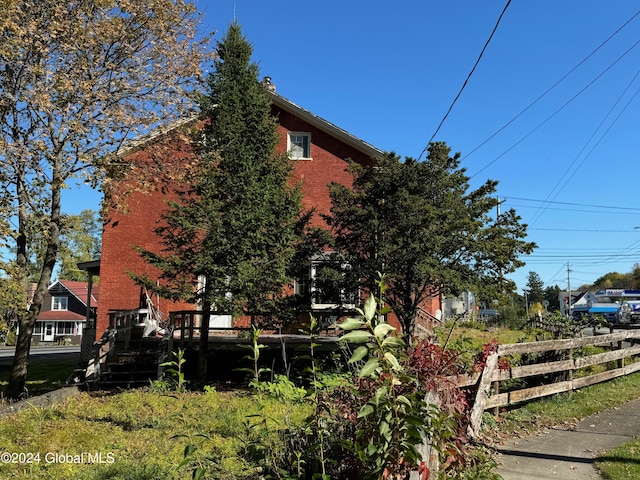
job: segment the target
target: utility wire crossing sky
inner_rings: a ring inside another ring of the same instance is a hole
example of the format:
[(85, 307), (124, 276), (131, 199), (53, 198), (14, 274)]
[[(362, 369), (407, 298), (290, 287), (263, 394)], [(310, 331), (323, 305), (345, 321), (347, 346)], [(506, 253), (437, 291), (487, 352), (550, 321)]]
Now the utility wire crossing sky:
[[(567, 287), (567, 263), (571, 270), (572, 289), (610, 272), (628, 273), (640, 259), (640, 216), (636, 193), (640, 170), (640, 148), (638, 94), (640, 90), (640, 11), (634, 2), (583, 0), (521, 2), (458, 0), (447, 2), (339, 2), (335, 0), (320, 2), (214, 0), (197, 2), (204, 14), (202, 32), (213, 32), (219, 40), (235, 18), (254, 47), (253, 60), (259, 64), (262, 76), (270, 76), (283, 96), (383, 150), (423, 159), (428, 141), (445, 141), (461, 157), (474, 189), (490, 178), (500, 181), (497, 193), (502, 212), (513, 207), (529, 227), (529, 240), (536, 242), (539, 248), (525, 259), (527, 265), (509, 276), (523, 289), (529, 270), (538, 273), (547, 286)], [(67, 212), (73, 213), (99, 203), (99, 193), (67, 191)]]

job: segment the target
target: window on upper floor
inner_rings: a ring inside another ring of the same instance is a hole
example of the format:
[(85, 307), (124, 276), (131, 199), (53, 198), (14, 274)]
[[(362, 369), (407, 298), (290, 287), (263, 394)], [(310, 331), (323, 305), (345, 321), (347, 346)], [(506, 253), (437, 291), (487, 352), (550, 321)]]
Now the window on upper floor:
[(68, 308), (68, 297), (54, 297), (56, 296), (52, 297), (52, 310), (67, 310)]
[(310, 146), (311, 145), (310, 138), (310, 133), (296, 132), (290, 132), (288, 138), (288, 151), (291, 159), (311, 159)]

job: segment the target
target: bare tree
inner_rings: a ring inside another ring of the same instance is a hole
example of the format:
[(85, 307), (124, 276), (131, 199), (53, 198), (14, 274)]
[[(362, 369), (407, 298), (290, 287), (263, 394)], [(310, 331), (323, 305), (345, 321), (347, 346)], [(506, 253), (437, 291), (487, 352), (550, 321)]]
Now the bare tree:
[(27, 371), (31, 335), (57, 259), (62, 222), (61, 191), (77, 181), (106, 188), (107, 173), (117, 167), (115, 152), (124, 142), (184, 115), (192, 106), (188, 93), (193, 90), (206, 50), (206, 39), (197, 40), (196, 28), (200, 17), (192, 2), (179, 0), (73, 0), (62, 2), (55, 0), (17, 0), (0, 5), (0, 205), (2, 216), (12, 220), (11, 238), (3, 238), (15, 251), (13, 280), (26, 288), (28, 235), (36, 229), (44, 233), (46, 247), (43, 252), (35, 291), (28, 310), (18, 311), (19, 333), (14, 360), (6, 395), (17, 399), (23, 392)]

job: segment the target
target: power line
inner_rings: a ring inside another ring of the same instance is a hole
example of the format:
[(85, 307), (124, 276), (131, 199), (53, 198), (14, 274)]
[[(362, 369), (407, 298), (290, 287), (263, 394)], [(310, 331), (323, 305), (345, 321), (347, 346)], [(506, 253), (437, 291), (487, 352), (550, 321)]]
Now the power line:
[(516, 200), (525, 201), (544, 203), (563, 205), (576, 206), (598, 208), (617, 210), (626, 210), (636, 212), (640, 212), (640, 208), (632, 207), (610, 206), (605, 205), (589, 204), (569, 202), (555, 201), (542, 200), (511, 196), (507, 196), (508, 199), (512, 199)]
[[(547, 196), (548, 199), (556, 190), (556, 193), (550, 198), (555, 199), (579, 170), (580, 168), (591, 155), (632, 102), (640, 92), (640, 88), (633, 94), (626, 104), (605, 130), (589, 151), (573, 170), (569, 175), (571, 169), (585, 150), (587, 146), (601, 128), (612, 113), (615, 108), (622, 99), (636, 79), (640, 74), (640, 70), (637, 72), (606, 115), (590, 137), (585, 143), (583, 147), (578, 154), (566, 170), (564, 174), (560, 176), (553, 189)], [(535, 223), (545, 211), (548, 204), (540, 205), (538, 209), (530, 223)]]
[(533, 231), (550, 231), (573, 232), (579, 232), (602, 233), (622, 233), (637, 232), (637, 230), (633, 230), (625, 229), (626, 230), (618, 229), (581, 229), (559, 228), (540, 228), (528, 227), (527, 231), (535, 230)]
[(560, 112), (564, 109), (600, 79), (606, 73), (636, 47), (640, 44), (640, 40), (635, 43), (599, 74), (572, 97), (521, 138), (510, 147), (491, 161), (489, 162), (469, 177), (473, 178), (492, 165), (520, 144), (548, 122)]
[(621, 26), (592, 51), (570, 70), (557, 81), (541, 94), (532, 102), (521, 111), (514, 117), (485, 140), (468, 153), (464, 155), (465, 159), (469, 157), (505, 129), (536, 104), (556, 87), (582, 65), (606, 44), (612, 39), (640, 14), (640, 10), (633, 15)]
[[(613, 211), (594, 210), (578, 209), (566, 208), (550, 207), (546, 207), (545, 210), (561, 211), (581, 213), (601, 214), (608, 215), (628, 215), (637, 216), (639, 212), (622, 212), (618, 211), (612, 212)], [(539, 207), (528, 205), (511, 204), (512, 207), (525, 208), (533, 209), (534, 208), (539, 208)], [(529, 226), (532, 222), (528, 222)]]
[(436, 130), (431, 137), (423, 150), (418, 157), (418, 161), (420, 160), (437, 134), (453, 108), (453, 107), (461, 95), (471, 77), (479, 63), (483, 55), (494, 35), (505, 13), (512, 0), (508, 0), (499, 17), (488, 39), (485, 43), (473, 67), (469, 73), (458, 93), (454, 99), (446, 113), (440, 122)]

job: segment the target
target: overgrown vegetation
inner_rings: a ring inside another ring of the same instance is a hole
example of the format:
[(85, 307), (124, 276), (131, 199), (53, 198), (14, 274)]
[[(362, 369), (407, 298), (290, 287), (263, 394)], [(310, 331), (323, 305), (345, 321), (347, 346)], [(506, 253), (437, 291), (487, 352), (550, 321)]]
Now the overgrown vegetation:
[[(412, 456), (402, 453), (402, 463), (392, 461), (401, 452), (388, 447), (397, 441), (385, 425), (396, 427), (423, 415), (420, 423), (442, 462), (438, 478), (496, 478), (492, 470), (495, 464), (487, 450), (466, 444), (464, 419), (467, 406), (464, 396), (449, 388), (445, 378), (462, 366), (460, 353), (425, 341), (405, 351), (389, 326), (378, 321), (379, 312), (369, 304), (358, 318), (348, 321), (352, 338), (363, 340), (353, 352), (359, 375), (355, 384), (349, 374), (334, 375), (319, 370), (314, 359), (314, 321), (308, 328), (312, 341), (305, 378), (291, 379), (279, 374), (272, 381), (256, 380), (251, 391), (225, 391), (208, 386), (203, 393), (179, 391), (179, 381), (170, 392), (132, 391), (117, 394), (81, 395), (56, 408), (27, 410), (0, 422), (0, 443), (8, 452), (78, 452), (91, 451), (114, 454), (112, 463), (7, 465), (2, 474), (9, 476), (52, 479), (119, 478), (125, 479), (186, 478), (234, 479), (265, 478), (379, 478), (385, 475), (384, 459), (391, 463), (387, 478), (402, 478), (403, 463)], [(530, 433), (545, 426), (566, 424), (640, 396), (640, 373), (579, 390), (571, 395), (560, 395), (502, 410), (497, 418), (485, 413), (482, 433), (487, 442), (498, 442), (502, 438)], [(604, 457), (602, 468), (614, 468), (608, 478), (633, 478), (633, 469), (612, 454), (634, 459), (634, 444)], [(439, 392), (444, 401), (439, 408), (423, 404), (423, 392), (427, 390)], [(364, 466), (360, 454), (369, 462), (369, 454), (380, 460)], [(178, 357), (168, 367), (181, 371)], [(632, 471), (625, 477), (617, 472)]]

